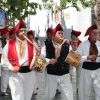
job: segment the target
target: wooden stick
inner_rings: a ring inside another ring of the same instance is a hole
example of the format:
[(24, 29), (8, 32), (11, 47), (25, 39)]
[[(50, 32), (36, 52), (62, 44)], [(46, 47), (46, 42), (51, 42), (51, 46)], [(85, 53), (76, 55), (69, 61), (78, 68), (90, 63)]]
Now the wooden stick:
[(63, 38), (59, 38), (61, 39), (65, 41), (71, 42), (70, 41), (70, 40)]
[(72, 42), (70, 41), (76, 42), (78, 42), (74, 40), (70, 40), (63, 38), (59, 38), (66, 42)]
[(22, 63), (20, 67), (22, 67), (28, 60), (28, 59), (23, 63)]
[(25, 39), (29, 42), (38, 50), (38, 47), (32, 42), (24, 35), (23, 35)]

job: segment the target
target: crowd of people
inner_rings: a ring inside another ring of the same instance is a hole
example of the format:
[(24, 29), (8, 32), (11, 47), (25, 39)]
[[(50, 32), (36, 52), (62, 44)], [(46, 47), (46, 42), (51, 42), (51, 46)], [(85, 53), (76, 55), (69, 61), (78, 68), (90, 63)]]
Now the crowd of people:
[[(4, 96), (8, 96), (7, 90), (8, 86), (10, 88), (12, 100), (31, 100), (33, 94), (37, 94), (37, 89), (39, 89), (38, 84), (37, 78), (38, 71), (34, 70), (31, 70), (30, 66), (32, 65), (33, 59), (42, 55), (44, 58), (46, 62), (46, 66), (43, 72), (45, 73), (45, 85), (43, 97), (43, 98), (40, 99), (47, 100), (53, 100), (57, 92), (61, 93), (62, 99), (63, 100), (74, 100), (72, 83), (73, 71), (75, 68), (76, 72), (76, 91), (78, 95), (78, 100), (88, 100), (89, 95), (91, 90), (92, 85), (93, 86), (95, 93), (95, 100), (100, 100), (100, 94), (99, 96), (100, 88), (100, 42), (98, 39), (99, 35), (99, 31), (97, 25), (95, 24), (90, 26), (86, 31), (85, 36), (88, 36), (88, 39), (86, 41), (82, 41), (78, 38), (81, 34), (81, 32), (72, 29), (71, 36), (71, 40), (69, 41), (65, 41), (64, 38), (64, 32), (63, 28), (61, 24), (59, 24), (53, 29), (49, 27), (46, 32), (47, 38), (42, 44), (37, 36), (36, 38), (34, 32), (30, 29), (27, 33), (27, 28), (25, 22), (21, 19), (18, 23), (14, 28), (10, 29), (6, 26), (4, 29), (0, 29), (1, 34), (0, 45), (0, 62), (1, 90), (1, 95)], [(81, 56), (81, 58), (77, 66), (78, 67), (76, 67), (65, 61), (65, 60), (70, 52), (71, 51), (72, 51), (76, 54)]]

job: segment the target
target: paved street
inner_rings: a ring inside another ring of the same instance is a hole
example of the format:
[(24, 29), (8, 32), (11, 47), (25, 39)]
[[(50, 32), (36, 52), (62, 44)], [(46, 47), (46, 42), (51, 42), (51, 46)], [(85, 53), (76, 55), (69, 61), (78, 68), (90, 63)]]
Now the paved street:
[[(39, 88), (37, 92), (39, 93), (37, 95), (33, 95), (32, 100), (42, 100), (42, 98), (44, 90), (45, 74), (43, 73), (41, 74), (40, 72), (38, 75), (38, 84)], [(76, 84), (76, 80), (75, 73), (74, 71), (73, 82), (72, 81), (73, 85), (74, 91), (73, 90), (74, 96), (74, 100), (78, 100), (77, 97), (77, 95), (75, 94), (77, 94), (75, 90), (76, 88), (75, 89)], [(12, 100), (11, 97), (12, 96), (7, 96), (3, 97), (5, 96), (0, 96), (0, 100)], [(55, 99), (53, 100), (62, 100), (61, 97), (61, 95), (60, 94), (56, 94)], [(94, 94), (92, 91), (91, 97), (90, 95), (89, 100), (94, 100)], [(8, 90), (7, 91), (10, 95), (10, 90)]]

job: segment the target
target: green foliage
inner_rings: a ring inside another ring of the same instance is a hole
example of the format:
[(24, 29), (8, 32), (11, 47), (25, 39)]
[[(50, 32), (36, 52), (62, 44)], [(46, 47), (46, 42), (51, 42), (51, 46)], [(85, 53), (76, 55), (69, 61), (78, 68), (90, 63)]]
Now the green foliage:
[(9, 17), (9, 22), (14, 22), (15, 19), (19, 19), (18, 20), (22, 18), (23, 19), (24, 19), (29, 15), (35, 15), (37, 13), (37, 9), (41, 9), (40, 10), (42, 9), (40, 4), (33, 2), (29, 2), (29, 0), (0, 0), (0, 8), (3, 8), (1, 9), (0, 10), (4, 9), (7, 14)]
[[(59, 0), (60, 4), (60, 6), (55, 6), (60, 10), (66, 9), (70, 7), (75, 7), (77, 11), (80, 11), (80, 7), (78, 5), (79, 3), (83, 5), (82, 6), (83, 8), (92, 7), (90, 6), (94, 5), (94, 0)], [(51, 6), (49, 5), (53, 6), (55, 4), (54, 1), (55, 0), (42, 0), (46, 3), (47, 7), (48, 5)]]

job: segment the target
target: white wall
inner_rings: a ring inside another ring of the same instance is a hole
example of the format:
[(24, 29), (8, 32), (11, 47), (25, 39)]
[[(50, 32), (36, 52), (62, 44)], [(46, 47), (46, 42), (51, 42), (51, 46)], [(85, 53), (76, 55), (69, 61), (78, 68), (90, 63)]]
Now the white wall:
[(77, 12), (77, 30), (79, 30), (83, 33), (78, 37), (83, 41), (86, 40), (88, 37), (89, 36), (85, 37), (84, 36), (85, 32), (86, 33), (87, 28), (91, 26), (92, 22), (91, 8), (88, 8), (81, 10), (81, 12)]
[[(70, 34), (72, 30), (73, 29), (77, 31), (81, 31), (83, 33), (78, 37), (83, 41), (87, 39), (87, 37), (84, 37), (84, 35), (87, 29), (91, 24), (91, 9), (89, 8), (80, 10), (82, 11), (80, 12), (76, 11), (76, 9), (74, 8), (69, 8), (65, 10), (64, 11), (64, 17), (63, 26), (65, 26), (67, 27), (64, 27), (65, 35), (65, 37), (70, 39)], [(70, 14), (69, 19), (66, 19), (65, 16), (68, 12)]]
[[(35, 32), (35, 36), (39, 37), (39, 38), (41, 41), (42, 43), (46, 37), (46, 31), (48, 27), (52, 28), (52, 11), (47, 9), (48, 10), (43, 9), (43, 5), (42, 7), (42, 10), (37, 10), (37, 14), (35, 15), (31, 15), (27, 17), (29, 18), (26, 18), (26, 19), (28, 30), (34, 30)], [(42, 4), (42, 0), (39, 0), (35, 1)], [(31, 0), (29, 1), (32, 1), (33, 3), (34, 0), (33, 1)]]
[[(79, 31), (83, 32), (81, 33), (83, 34), (79, 37), (83, 42), (86, 38), (87, 40), (87, 37), (84, 37), (84, 35), (86, 31), (86, 30), (91, 24), (91, 10), (90, 8), (84, 9), (81, 10), (81, 12), (77, 12), (75, 8), (71, 7), (63, 11), (62, 18), (63, 16), (62, 22), (64, 23), (62, 23), (64, 30), (65, 35), (64, 33), (65, 38), (71, 39), (70, 38), (70, 34), (72, 30), (73, 29)], [(55, 28), (55, 22), (53, 20), (54, 17), (52, 17), (52, 12), (51, 10), (47, 10), (43, 9), (41, 10), (42, 11), (38, 10), (36, 15), (32, 15), (27, 18), (28, 30), (30, 30), (30, 29), (35, 31), (35, 36), (38, 36), (42, 43), (44, 41), (42, 40), (46, 38), (46, 31), (48, 27)], [(67, 18), (66, 19), (66, 14), (69, 13), (69, 17)], [(40, 0), (36, 0), (40, 3), (43, 3), (39, 1), (42, 1)]]
[[(77, 29), (77, 13), (76, 9), (71, 7), (72, 8), (69, 8), (65, 10), (64, 9), (63, 17), (63, 21), (62, 26), (63, 24), (65, 34), (65, 38), (71, 39), (70, 38), (70, 34), (72, 30), (72, 28), (75, 29)], [(66, 14), (69, 14), (69, 17), (67, 18), (66, 19)]]

